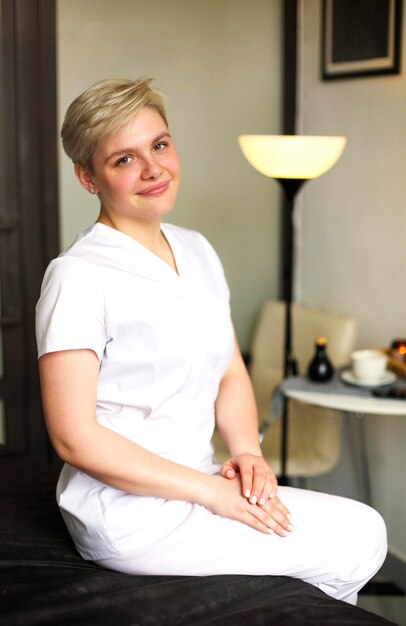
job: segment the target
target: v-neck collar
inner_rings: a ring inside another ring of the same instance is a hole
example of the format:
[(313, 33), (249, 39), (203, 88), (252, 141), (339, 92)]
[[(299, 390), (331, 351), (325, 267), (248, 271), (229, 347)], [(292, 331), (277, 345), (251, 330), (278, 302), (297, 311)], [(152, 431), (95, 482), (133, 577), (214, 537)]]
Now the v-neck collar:
[(137, 273), (148, 276), (152, 274), (155, 279), (162, 278), (169, 278), (175, 281), (179, 281), (182, 277), (182, 262), (179, 257), (181, 257), (181, 247), (177, 245), (176, 238), (169, 225), (161, 224), (161, 231), (171, 249), (177, 271), (174, 270), (168, 263), (135, 239), (122, 232), (102, 223), (97, 222), (91, 227), (87, 233), (88, 235), (97, 234), (106, 239), (117, 244), (129, 254), (123, 262), (123, 266), (128, 264), (131, 267), (123, 267), (123, 269), (135, 269)]
[(173, 236), (173, 232), (169, 225), (161, 222), (161, 232), (165, 238), (169, 247), (171, 251), (175, 266), (176, 269), (174, 269), (167, 264), (170, 270), (175, 273), (178, 278), (183, 278), (183, 268), (180, 267), (179, 263), (182, 263), (182, 258), (181, 260), (182, 253), (175, 236)]

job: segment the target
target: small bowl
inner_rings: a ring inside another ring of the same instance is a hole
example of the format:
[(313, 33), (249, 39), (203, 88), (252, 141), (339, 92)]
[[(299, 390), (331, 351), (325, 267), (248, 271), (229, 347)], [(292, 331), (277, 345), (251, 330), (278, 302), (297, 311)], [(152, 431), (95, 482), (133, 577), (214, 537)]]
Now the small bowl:
[(387, 365), (387, 355), (377, 350), (364, 349), (366, 350), (356, 350), (351, 353), (352, 372), (355, 377), (360, 380), (369, 380), (373, 381), (378, 380), (384, 375)]

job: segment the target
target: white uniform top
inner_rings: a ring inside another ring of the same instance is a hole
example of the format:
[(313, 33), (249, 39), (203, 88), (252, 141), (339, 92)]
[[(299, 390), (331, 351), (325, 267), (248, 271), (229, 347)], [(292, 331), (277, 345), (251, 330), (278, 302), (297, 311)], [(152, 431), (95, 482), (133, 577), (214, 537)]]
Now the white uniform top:
[[(214, 406), (220, 382), (232, 355), (233, 335), (229, 312), (229, 293), (219, 259), (203, 235), (168, 224), (162, 224), (162, 230), (172, 249), (179, 274), (157, 256), (128, 236), (102, 224), (96, 224), (79, 235), (71, 247), (50, 263), (45, 275), (37, 308), (37, 340), (39, 357), (50, 352), (71, 349), (93, 349), (101, 362), (97, 391), (97, 422), (165, 458), (207, 472), (213, 472), (211, 439), (214, 427)], [(58, 503), (77, 548), (84, 558), (96, 560), (110, 557), (126, 551), (152, 545), (181, 524), (190, 513), (191, 503), (171, 502), (158, 498), (131, 495), (105, 485), (71, 466), (65, 464), (57, 488)]]

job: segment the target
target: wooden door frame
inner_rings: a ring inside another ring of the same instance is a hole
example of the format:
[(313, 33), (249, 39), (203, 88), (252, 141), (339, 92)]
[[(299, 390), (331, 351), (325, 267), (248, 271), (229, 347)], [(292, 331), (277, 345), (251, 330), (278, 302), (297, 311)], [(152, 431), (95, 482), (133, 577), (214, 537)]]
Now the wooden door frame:
[(6, 407), (6, 442), (11, 448), (45, 458), (50, 458), (50, 447), (43, 420), (39, 387), (35, 333), (35, 308), (44, 271), (50, 259), (56, 256), (59, 250), (56, 106), (56, 36), (54, 0), (0, 0), (0, 255), (1, 301), (2, 332), (5, 374), (0, 389)]

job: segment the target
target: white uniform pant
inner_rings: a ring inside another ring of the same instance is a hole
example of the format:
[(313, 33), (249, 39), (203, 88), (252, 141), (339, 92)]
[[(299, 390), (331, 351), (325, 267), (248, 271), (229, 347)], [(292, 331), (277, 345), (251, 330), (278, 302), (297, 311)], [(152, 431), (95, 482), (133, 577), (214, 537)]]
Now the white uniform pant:
[(215, 515), (200, 505), (191, 505), (190, 513), (181, 525), (168, 535), (158, 538), (154, 545), (141, 550), (127, 551), (112, 558), (96, 561), (100, 566), (130, 574), (171, 575), (209, 575), (232, 574), (261, 575), (284, 575), (302, 579), (318, 587), (332, 597), (355, 604), (357, 599), (357, 593), (378, 570), (384, 561), (387, 552), (386, 529), (383, 519), (375, 510), (359, 502), (340, 497), (286, 487), (279, 487), (278, 495), (292, 514), (293, 531), (284, 539), (274, 534), (268, 536), (253, 529), (242, 523)]

